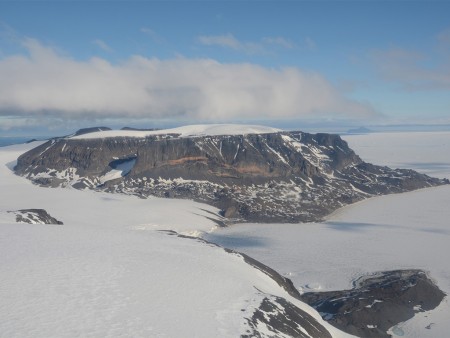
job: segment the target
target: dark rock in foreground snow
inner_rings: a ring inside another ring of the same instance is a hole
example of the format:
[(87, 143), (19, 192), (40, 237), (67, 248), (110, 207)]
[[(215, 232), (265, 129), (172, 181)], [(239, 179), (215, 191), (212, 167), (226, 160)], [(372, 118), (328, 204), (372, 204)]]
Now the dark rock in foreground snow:
[(322, 134), (311, 134), (300, 132), (275, 132), (259, 134), (184, 137), (180, 134), (160, 134), (143, 137), (118, 137), (78, 139), (64, 138), (52, 140), (20, 156), (15, 170), (17, 174), (27, 177), (35, 183), (47, 187), (70, 186), (80, 189), (92, 189), (137, 195), (143, 197), (152, 196), (191, 199), (213, 205), (222, 210), (222, 215), (233, 221), (272, 222), (300, 222), (317, 221), (340, 207), (372, 196), (406, 191), (449, 183), (448, 180), (435, 179), (411, 170), (392, 169), (363, 162), (338, 135)]
[[(276, 337), (280, 335), (292, 337), (305, 338), (317, 337), (318, 338), (332, 338), (331, 334), (311, 316), (285, 299), (280, 297), (270, 296), (266, 296), (259, 307), (255, 311), (252, 317), (247, 320), (249, 327), (248, 334), (240, 336), (243, 338), (258, 337)], [(269, 336), (266, 331), (270, 332)]]
[[(302, 301), (315, 308), (330, 324), (347, 333), (361, 337), (390, 337), (387, 331), (392, 327), (411, 318), (418, 312), (432, 310), (437, 307), (446, 296), (422, 270), (399, 270), (382, 272), (360, 278), (353, 283), (354, 287), (350, 290), (323, 292), (313, 292), (300, 294), (290, 279), (282, 276), (273, 269), (242, 253), (238, 253), (247, 263), (260, 270), (275, 281), (293, 297)], [(283, 299), (274, 299), (274, 297), (267, 297), (249, 321), (250, 327), (255, 327), (259, 324), (263, 323), (273, 328), (275, 332), (286, 334), (296, 337), (304, 337), (295, 331), (301, 327), (305, 329), (312, 321), (309, 315), (305, 316), (302, 311)], [(311, 337), (327, 337), (328, 332), (312, 334), (308, 331)], [(258, 336), (256, 329), (250, 336)], [(302, 324), (295, 327), (295, 323)], [(235, 251), (225, 249), (230, 252)]]
[[(243, 335), (242, 338), (257, 337), (262, 337), (260, 330), (263, 329), (269, 330), (274, 337), (278, 335), (284, 335), (301, 338), (305, 337), (330, 338), (332, 337), (328, 331), (310, 315), (290, 302), (283, 298), (270, 295), (266, 295), (258, 308), (256, 308), (251, 318), (246, 318), (250, 329), (247, 335)], [(252, 266), (266, 274), (293, 297), (301, 300), (300, 295), (291, 280), (280, 275), (278, 272), (245, 254), (236, 252), (229, 249), (224, 250), (241, 255), (246, 263)]]
[(301, 299), (318, 310), (327, 321), (339, 329), (351, 334), (363, 337), (390, 337), (387, 331), (392, 327), (411, 318), (418, 312), (432, 310), (440, 304), (445, 295), (427, 276), (422, 270), (397, 270), (384, 272), (368, 276), (362, 277), (354, 282), (354, 288), (350, 290), (306, 293), (302, 295)]
[(11, 211), (7, 211), (16, 215), (16, 222), (20, 223), (39, 224), (55, 224), (62, 225), (63, 223), (50, 215), (46, 210), (42, 209), (20, 209), (22, 210)]

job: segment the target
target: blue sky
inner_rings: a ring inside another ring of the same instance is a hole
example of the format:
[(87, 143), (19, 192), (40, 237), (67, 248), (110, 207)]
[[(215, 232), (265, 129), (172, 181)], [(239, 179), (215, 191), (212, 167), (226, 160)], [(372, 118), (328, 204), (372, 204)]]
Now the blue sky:
[(96, 124), (161, 126), (205, 122), (246, 122), (300, 127), (308, 125), (334, 126), (405, 124), (450, 124), (450, 1), (166, 1), (70, 1), (66, 2), (26, 1), (22, 2), (2, 1), (0, 5), (0, 131), (6, 134), (24, 132), (68, 129)]

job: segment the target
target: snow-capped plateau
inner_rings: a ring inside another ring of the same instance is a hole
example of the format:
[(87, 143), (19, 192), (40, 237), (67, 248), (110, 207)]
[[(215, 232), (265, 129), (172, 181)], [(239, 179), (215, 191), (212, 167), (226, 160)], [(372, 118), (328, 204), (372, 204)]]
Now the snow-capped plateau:
[(191, 125), (174, 128), (148, 131), (132, 130), (109, 130), (94, 132), (72, 137), (74, 139), (93, 139), (104, 138), (127, 137), (142, 138), (159, 135), (175, 135), (178, 137), (197, 137), (204, 136), (239, 135), (272, 133), (282, 131), (279, 129), (265, 126), (255, 125), (223, 124), (206, 124), (204, 125)]

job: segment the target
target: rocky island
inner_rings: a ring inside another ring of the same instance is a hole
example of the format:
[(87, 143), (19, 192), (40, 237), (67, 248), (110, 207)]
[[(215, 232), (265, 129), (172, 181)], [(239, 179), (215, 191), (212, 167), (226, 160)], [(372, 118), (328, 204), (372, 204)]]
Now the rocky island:
[(448, 180), (433, 178), (410, 170), (389, 168), (366, 163), (337, 134), (311, 134), (298, 131), (282, 131), (266, 127), (213, 125), (209, 126), (190, 126), (166, 130), (148, 131), (123, 130), (119, 131), (99, 131), (76, 136), (53, 139), (31, 150), (19, 157), (15, 172), (42, 186), (54, 187), (61, 186), (137, 195), (143, 197), (153, 196), (191, 199), (218, 207), (227, 221), (270, 222), (304, 222), (317, 221), (340, 207), (377, 195), (403, 192), (426, 187), (448, 184)]

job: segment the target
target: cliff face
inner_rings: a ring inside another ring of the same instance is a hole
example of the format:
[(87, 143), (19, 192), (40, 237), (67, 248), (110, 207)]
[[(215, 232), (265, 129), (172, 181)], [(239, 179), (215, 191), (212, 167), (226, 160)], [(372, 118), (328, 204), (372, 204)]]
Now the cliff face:
[(185, 137), (175, 134), (156, 135), (145, 137), (121, 137), (82, 139), (63, 138), (50, 141), (24, 154), (19, 158), (15, 172), (43, 186), (71, 186), (81, 189), (87, 188), (138, 195), (144, 197), (152, 195), (163, 197), (188, 198), (218, 206), (227, 218), (263, 222), (283, 222), (316, 221), (338, 208), (371, 196), (405, 191), (448, 183), (448, 181), (431, 178), (410, 170), (391, 169), (364, 163), (339, 136), (327, 134), (310, 134), (299, 132), (276, 132), (274, 133), (225, 136), (207, 136)]

